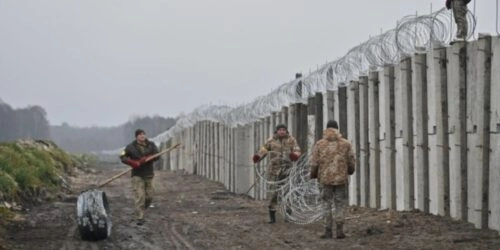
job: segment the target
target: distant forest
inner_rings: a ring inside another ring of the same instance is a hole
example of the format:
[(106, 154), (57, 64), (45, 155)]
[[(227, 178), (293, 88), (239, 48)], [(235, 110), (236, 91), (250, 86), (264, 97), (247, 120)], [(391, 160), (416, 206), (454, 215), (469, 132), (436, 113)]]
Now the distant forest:
[(29, 106), (26, 108), (14, 109), (9, 105), (5, 103), (0, 99), (0, 142), (14, 140), (23, 138), (38, 139), (50, 139), (50, 126), (46, 117), (47, 115), (44, 109), (39, 106)]
[(62, 125), (50, 126), (46, 112), (41, 106), (30, 106), (26, 108), (14, 109), (0, 99), (0, 142), (17, 140), (18, 139), (48, 139), (52, 140), (60, 147), (67, 151), (74, 153), (83, 153), (98, 152), (104, 150), (110, 150), (123, 147), (134, 139), (134, 131), (138, 128), (145, 130), (148, 137), (151, 138), (167, 130), (175, 124), (176, 120), (173, 118), (165, 118), (160, 116), (148, 117), (134, 117), (127, 122), (121, 125), (113, 127), (73, 127), (64, 122)]
[(134, 140), (134, 131), (138, 128), (145, 130), (148, 137), (151, 138), (167, 130), (175, 124), (175, 119), (171, 118), (166, 118), (158, 116), (152, 117), (138, 117), (134, 118), (122, 125), (114, 127), (85, 127), (83, 128), (70, 126), (64, 123), (59, 126), (51, 126), (51, 137), (57, 145), (70, 152), (79, 152), (83, 153), (95, 151), (110, 150), (122, 147)]

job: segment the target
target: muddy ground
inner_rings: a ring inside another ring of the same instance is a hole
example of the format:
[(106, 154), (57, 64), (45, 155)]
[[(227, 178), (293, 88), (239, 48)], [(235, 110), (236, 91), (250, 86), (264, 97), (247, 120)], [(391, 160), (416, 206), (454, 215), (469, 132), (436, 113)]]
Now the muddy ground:
[[(157, 171), (155, 179), (156, 194), (153, 208), (147, 210), (145, 226), (137, 226), (133, 220), (133, 203), (129, 175), (125, 176), (103, 188), (109, 199), (113, 225), (112, 235), (107, 239), (95, 242), (82, 241), (79, 236), (76, 224), (76, 195), (63, 200), (34, 207), (12, 221), (2, 223), (0, 246), (4, 249), (500, 249), (500, 239), (496, 231), (475, 229), (471, 224), (417, 212), (398, 213), (393, 211), (378, 211), (370, 209), (350, 207), (347, 215), (349, 219), (345, 227), (347, 238), (340, 240), (319, 240), (323, 228), (321, 224), (299, 225), (284, 222), (281, 215), (275, 225), (266, 224), (268, 217), (265, 202), (254, 200), (246, 196), (229, 193), (221, 184), (207, 180), (202, 177), (171, 172)], [(78, 189), (84, 187), (90, 183), (97, 183), (123, 170), (117, 167), (111, 168), (99, 168), (93, 173), (80, 174), (73, 181), (73, 188)]]

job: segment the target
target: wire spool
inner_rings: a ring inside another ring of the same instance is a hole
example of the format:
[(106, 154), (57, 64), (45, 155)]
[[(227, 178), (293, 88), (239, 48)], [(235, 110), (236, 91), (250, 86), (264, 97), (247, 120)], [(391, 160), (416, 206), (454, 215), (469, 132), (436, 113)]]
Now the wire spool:
[(77, 222), (80, 235), (83, 240), (88, 240), (95, 241), (105, 239), (110, 236), (112, 225), (109, 209), (109, 204), (105, 192), (93, 189), (84, 192), (79, 195), (77, 202)]

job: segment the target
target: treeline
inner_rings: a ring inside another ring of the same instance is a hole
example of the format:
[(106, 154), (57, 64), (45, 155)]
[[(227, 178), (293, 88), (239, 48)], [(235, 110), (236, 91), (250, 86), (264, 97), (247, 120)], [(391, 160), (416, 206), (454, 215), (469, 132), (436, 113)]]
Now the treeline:
[(41, 106), (30, 106), (26, 108), (14, 109), (9, 105), (0, 99), (0, 142), (12, 141), (20, 139), (46, 139), (54, 141), (57, 145), (68, 152), (77, 153), (88, 153), (119, 148), (124, 146), (134, 139), (134, 131), (138, 128), (144, 129), (150, 138), (155, 136), (167, 130), (175, 124), (176, 120), (173, 118), (166, 118), (159, 116), (134, 117), (127, 122), (121, 125), (112, 127), (75, 127), (63, 122), (63, 125), (50, 126), (46, 112)]
[(147, 117), (135, 117), (123, 125), (112, 127), (74, 127), (64, 123), (59, 126), (51, 126), (51, 132), (52, 138), (57, 145), (70, 152), (77, 153), (82, 153), (97, 152), (105, 150), (110, 150), (123, 147), (134, 139), (134, 131), (138, 128), (144, 129), (146, 132), (149, 138), (153, 137), (167, 130), (175, 124), (176, 120), (172, 118), (166, 118), (159, 116)]
[(25, 108), (14, 109), (9, 105), (5, 103), (0, 98), (0, 142), (11, 141), (18, 139), (50, 139), (50, 126), (46, 116), (47, 116), (46, 112), (41, 106), (29, 106)]

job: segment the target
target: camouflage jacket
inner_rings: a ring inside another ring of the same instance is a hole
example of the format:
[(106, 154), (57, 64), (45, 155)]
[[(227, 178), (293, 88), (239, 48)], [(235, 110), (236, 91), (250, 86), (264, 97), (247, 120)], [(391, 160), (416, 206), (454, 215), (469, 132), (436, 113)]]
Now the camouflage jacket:
[(323, 132), (323, 139), (319, 140), (314, 146), (312, 154), (311, 165), (311, 173), (317, 173), (319, 183), (326, 185), (342, 185), (348, 183), (348, 175), (347, 170), (350, 165), (353, 169), (355, 166), (355, 157), (350, 142), (343, 138), (341, 134), (336, 129), (328, 128)]
[[(139, 144), (135, 139), (133, 142), (126, 146), (126, 148), (121, 152), (120, 159), (124, 164), (127, 159), (139, 160), (141, 157), (148, 156), (158, 153), (158, 149), (156, 145), (152, 142), (146, 139), (146, 144), (144, 145)], [(158, 160), (160, 158), (155, 158), (155, 159), (147, 162), (142, 165), (138, 168), (132, 170), (132, 176), (149, 177), (153, 177), (154, 175), (153, 162)]]
[(283, 170), (291, 167), (292, 163), (289, 156), (292, 152), (296, 153), (300, 155), (300, 148), (297, 143), (296, 139), (292, 135), (287, 135), (281, 138), (280, 138), (275, 134), (272, 138), (268, 139), (265, 144), (261, 148), (258, 154), (263, 158), (269, 153), (269, 157), (270, 159), (268, 167), (268, 174), (275, 176), (278, 176)]

